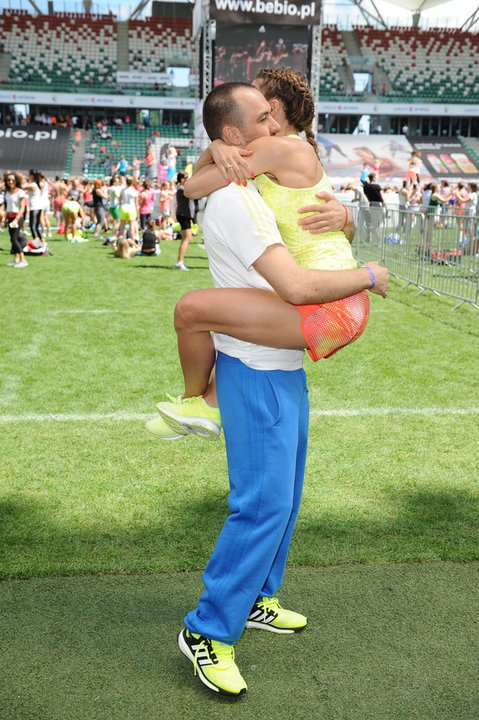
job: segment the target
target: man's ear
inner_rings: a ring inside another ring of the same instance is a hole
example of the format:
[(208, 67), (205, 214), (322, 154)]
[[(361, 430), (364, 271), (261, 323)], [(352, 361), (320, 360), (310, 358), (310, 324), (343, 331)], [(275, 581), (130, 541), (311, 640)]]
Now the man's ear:
[(275, 120), (276, 118), (279, 110), (283, 110), (280, 101), (276, 98), (272, 98), (268, 101), (271, 108), (271, 115)]
[(222, 138), (227, 144), (234, 145), (242, 145), (243, 139), (241, 134), (238, 128), (234, 126), (224, 126), (222, 134)]

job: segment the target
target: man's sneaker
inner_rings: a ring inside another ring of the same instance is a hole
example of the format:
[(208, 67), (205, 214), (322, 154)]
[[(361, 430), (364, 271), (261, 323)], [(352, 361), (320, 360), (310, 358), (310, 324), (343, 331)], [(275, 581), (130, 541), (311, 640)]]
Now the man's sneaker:
[(161, 416), (158, 416), (146, 422), (145, 425), (146, 430), (156, 437), (163, 440), (173, 440), (180, 439), (186, 436), (187, 432), (178, 433), (174, 430), (165, 422)]
[(276, 597), (263, 597), (261, 601), (257, 601), (254, 605), (247, 620), (246, 628), (261, 629), (281, 634), (288, 634), (298, 632), (304, 629), (307, 624), (307, 618), (301, 614), (282, 608)]
[(194, 674), (198, 676), (202, 683), (215, 692), (230, 696), (238, 696), (246, 693), (247, 687), (234, 660), (234, 647), (209, 639), (197, 634), (192, 633), (187, 629), (183, 629), (178, 636), (178, 644), (181, 651), (194, 664)]
[(188, 271), (189, 269), (184, 262), (177, 262), (173, 267), (173, 269), (178, 269), (182, 271)]
[(21, 261), (20, 261), (14, 264), (13, 267), (18, 268), (28, 267), (28, 262), (25, 260)]
[(160, 402), (156, 406), (160, 414), (167, 424), (177, 433), (189, 433), (198, 435), (207, 439), (217, 439), (221, 432), (221, 418), (219, 409), (209, 406), (202, 396), (186, 398), (179, 397), (176, 399), (170, 396), (168, 396), (172, 402)]

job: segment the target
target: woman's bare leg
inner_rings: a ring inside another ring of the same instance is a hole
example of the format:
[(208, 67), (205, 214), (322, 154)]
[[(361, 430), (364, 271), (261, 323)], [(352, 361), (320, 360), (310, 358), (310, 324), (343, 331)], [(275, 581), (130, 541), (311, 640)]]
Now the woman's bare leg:
[(230, 335), (241, 340), (271, 347), (293, 349), (303, 349), (307, 346), (301, 328), (301, 315), (295, 307), (284, 301), (274, 291), (246, 288), (218, 288), (207, 290), (197, 290), (187, 293), (178, 303), (175, 309), (175, 327), (178, 337), (178, 347), (185, 383), (184, 397), (203, 395), (210, 404), (215, 404), (214, 389), (209, 386), (211, 373), (215, 363), (215, 351), (211, 331)]

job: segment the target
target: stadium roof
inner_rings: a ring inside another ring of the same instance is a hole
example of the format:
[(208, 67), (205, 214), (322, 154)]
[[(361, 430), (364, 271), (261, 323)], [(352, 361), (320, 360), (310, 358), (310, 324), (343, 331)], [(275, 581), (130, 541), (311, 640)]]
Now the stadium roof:
[(412, 12), (420, 12), (424, 10), (429, 9), (444, 3), (451, 1), (449, 0), (384, 0), (387, 2), (396, 5)]

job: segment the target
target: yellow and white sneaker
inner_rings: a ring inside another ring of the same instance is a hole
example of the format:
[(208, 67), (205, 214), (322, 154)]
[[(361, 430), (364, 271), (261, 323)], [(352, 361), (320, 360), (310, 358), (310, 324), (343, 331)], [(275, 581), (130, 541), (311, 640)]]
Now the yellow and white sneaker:
[(299, 632), (305, 628), (307, 624), (307, 618), (301, 614), (282, 608), (276, 597), (264, 597), (254, 604), (246, 623), (246, 628), (258, 629), (262, 629), (280, 634), (289, 634)]
[(186, 432), (178, 433), (169, 426), (160, 415), (151, 419), (144, 424), (147, 431), (156, 437), (163, 440), (175, 440), (180, 439), (186, 436)]
[(211, 406), (200, 396), (187, 398), (167, 396), (170, 398), (170, 402), (160, 402), (156, 406), (161, 416), (168, 425), (178, 434), (195, 434), (210, 440), (217, 439), (221, 432), (221, 418), (219, 409)]
[(231, 696), (238, 696), (244, 694), (247, 689), (246, 683), (242, 677), (234, 659), (234, 647), (190, 632), (186, 627), (178, 634), (178, 645), (183, 654), (193, 663), (195, 675), (210, 689), (221, 694)]

